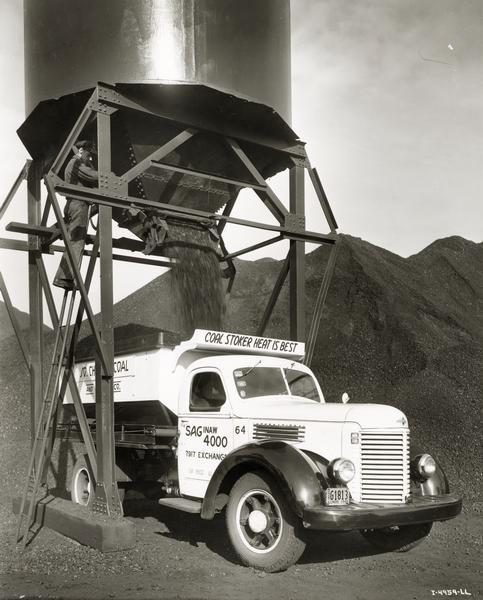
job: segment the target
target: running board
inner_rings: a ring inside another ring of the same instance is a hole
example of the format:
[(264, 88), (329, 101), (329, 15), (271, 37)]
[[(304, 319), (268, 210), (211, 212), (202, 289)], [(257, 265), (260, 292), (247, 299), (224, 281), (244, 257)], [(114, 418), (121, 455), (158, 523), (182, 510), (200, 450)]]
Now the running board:
[(162, 498), (157, 501), (160, 505), (190, 513), (197, 514), (201, 513), (201, 501), (197, 501), (183, 498), (174, 497)]

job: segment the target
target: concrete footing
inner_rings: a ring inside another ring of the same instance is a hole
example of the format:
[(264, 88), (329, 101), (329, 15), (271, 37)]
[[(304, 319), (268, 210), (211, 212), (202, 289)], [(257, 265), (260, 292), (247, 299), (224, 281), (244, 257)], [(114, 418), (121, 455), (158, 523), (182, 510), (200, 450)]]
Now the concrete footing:
[[(76, 504), (68, 500), (52, 496), (48, 496), (38, 502), (35, 511), (35, 521), (38, 525), (47, 527), (84, 545), (92, 547), (102, 552), (110, 552), (128, 549), (134, 547), (136, 540), (135, 524), (124, 518), (113, 519), (93, 512), (87, 507)], [(13, 510), (15, 514), (20, 514), (21, 498), (17, 497), (13, 502)], [(27, 505), (24, 512), (29, 509)]]

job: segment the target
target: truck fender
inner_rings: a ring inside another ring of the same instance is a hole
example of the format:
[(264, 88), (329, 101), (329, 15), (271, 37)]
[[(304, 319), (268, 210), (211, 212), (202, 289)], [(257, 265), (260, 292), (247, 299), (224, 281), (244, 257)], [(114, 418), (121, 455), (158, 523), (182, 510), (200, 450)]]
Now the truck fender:
[(304, 508), (321, 504), (321, 488), (327, 487), (324, 476), (318, 469), (316, 464), (303, 452), (287, 443), (279, 441), (262, 441), (255, 443), (251, 443), (241, 446), (226, 456), (224, 460), (219, 464), (210, 481), (202, 504), (201, 515), (202, 519), (212, 519), (220, 507), (217, 501), (219, 494), (225, 494), (226, 501), (232, 485), (241, 476), (247, 472), (257, 470), (264, 470), (271, 474), (288, 500), (291, 507), (298, 516), (302, 517)]
[(424, 452), (423, 452), (416, 448), (412, 448), (411, 451), (410, 471), (411, 487), (411, 494), (419, 496), (444, 495), (450, 492), (449, 482), (443, 469), (432, 453), (431, 455), (436, 463), (436, 472), (428, 479), (423, 479), (417, 471), (415, 465), (417, 461)]

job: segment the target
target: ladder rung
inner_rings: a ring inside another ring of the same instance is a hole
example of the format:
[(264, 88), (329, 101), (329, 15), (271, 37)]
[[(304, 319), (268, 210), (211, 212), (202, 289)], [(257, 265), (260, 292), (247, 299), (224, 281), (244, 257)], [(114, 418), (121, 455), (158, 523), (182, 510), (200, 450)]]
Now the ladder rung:
[[(48, 443), (52, 437), (55, 420), (55, 412), (54, 408), (58, 406), (59, 397), (56, 391), (60, 375), (60, 366), (67, 362), (65, 341), (68, 337), (64, 337), (62, 348), (60, 352), (55, 349), (53, 354), (46, 393), (42, 403), (39, 425), (33, 445), (25, 489), (22, 499), (17, 535), (18, 541), (22, 540), (24, 548), (27, 544), (29, 536), (35, 523), (34, 515), (36, 502), (39, 492), (45, 491), (44, 484), (40, 483), (44, 468), (50, 457), (50, 448)], [(72, 295), (67, 321), (69, 324), (74, 303), (74, 295)], [(64, 336), (68, 336), (70, 324), (61, 328)], [(60, 318), (61, 323), (67, 295), (64, 295), (64, 301)], [(54, 371), (54, 367), (58, 368), (52, 385), (51, 376)]]

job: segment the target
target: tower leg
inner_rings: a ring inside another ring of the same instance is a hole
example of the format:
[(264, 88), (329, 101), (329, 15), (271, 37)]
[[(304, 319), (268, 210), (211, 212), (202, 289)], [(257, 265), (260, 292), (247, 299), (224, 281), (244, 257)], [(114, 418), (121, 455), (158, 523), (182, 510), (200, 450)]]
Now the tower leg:
[[(298, 241), (290, 241), (290, 247), (289, 296), (290, 318), (290, 339), (298, 341), (305, 341), (305, 243)], [(305, 213), (304, 182), (304, 168), (300, 166), (295, 166), (290, 169), (290, 213), (303, 217)]]
[[(28, 269), (29, 275), (29, 301), (30, 323), (29, 331), (30, 339), (30, 392), (31, 414), (31, 437), (32, 445), (34, 439), (43, 398), (43, 374), (42, 376), (44, 343), (43, 336), (43, 311), (41, 283), (36, 261), (39, 250), (39, 236), (29, 235)], [(27, 178), (28, 200), (28, 223), (32, 225), (40, 225), (41, 215), (41, 196), (40, 183), (41, 175), (38, 163), (34, 161), (30, 165)]]
[[(107, 373), (104, 369), (100, 359), (96, 358), (96, 436), (98, 459), (95, 501), (93, 507), (95, 511), (105, 513), (111, 516), (122, 516), (122, 507), (119, 496), (115, 475), (114, 412), (113, 381), (114, 348), (113, 325), (113, 275), (112, 244), (112, 207), (100, 206), (98, 226), (99, 230), (100, 255), (101, 303), (100, 317), (101, 321), (100, 330), (101, 343), (108, 363), (111, 367), (111, 372)], [(110, 119), (109, 115), (98, 113), (97, 119), (98, 127), (98, 137), (100, 186), (102, 186), (102, 173), (110, 173), (111, 167), (111, 150)]]

